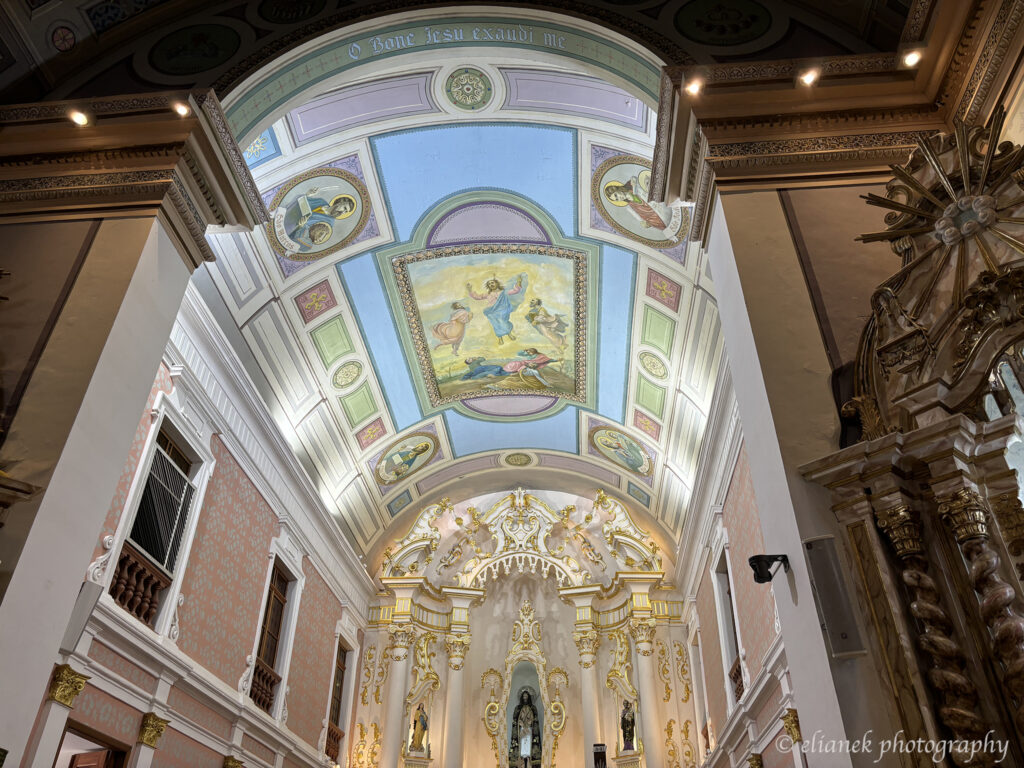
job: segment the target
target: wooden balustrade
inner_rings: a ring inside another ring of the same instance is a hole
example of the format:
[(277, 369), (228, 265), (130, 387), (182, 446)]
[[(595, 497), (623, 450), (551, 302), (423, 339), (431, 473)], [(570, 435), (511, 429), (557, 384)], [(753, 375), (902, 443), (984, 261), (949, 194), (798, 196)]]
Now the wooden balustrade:
[(261, 659), (257, 658), (250, 690), (250, 696), (254, 703), (264, 711), (270, 713), (274, 698), (274, 691), (281, 678), (274, 670)]
[(118, 605), (148, 626), (151, 626), (158, 610), (161, 593), (170, 585), (171, 579), (126, 541), (122, 547), (116, 570), (113, 577), (110, 589), (111, 596)]
[(338, 761), (340, 750), (340, 746), (341, 742), (344, 737), (344, 732), (337, 726), (329, 722), (325, 750), (326, 755), (336, 762)]
[(744, 686), (741, 666), (739, 657), (737, 657), (730, 668), (729, 674), (729, 678), (734, 687), (734, 694), (737, 702), (742, 698), (744, 691)]

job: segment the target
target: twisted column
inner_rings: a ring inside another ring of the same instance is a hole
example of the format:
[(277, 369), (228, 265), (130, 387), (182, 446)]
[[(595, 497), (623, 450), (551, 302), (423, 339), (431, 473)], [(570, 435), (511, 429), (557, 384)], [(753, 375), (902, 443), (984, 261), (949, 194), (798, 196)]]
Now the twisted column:
[[(957, 741), (982, 738), (989, 729), (977, 710), (978, 693), (974, 684), (966, 674), (965, 656), (953, 633), (953, 622), (941, 603), (937, 585), (928, 573), (928, 562), (924, 555), (919, 518), (906, 504), (899, 504), (875, 514), (878, 526), (891, 543), (902, 566), (901, 578), (911, 593), (910, 611), (921, 627), (917, 643), (932, 663), (926, 677), (940, 697), (939, 718)], [(984, 755), (972, 756), (953, 751), (952, 756), (955, 763), (964, 768), (991, 764), (991, 758)]]
[(404, 711), (405, 697), (407, 693), (410, 662), (409, 649), (416, 640), (416, 630), (411, 624), (392, 624), (387, 628), (391, 638), (391, 655), (392, 661), (383, 726), (380, 765), (384, 768), (398, 768), (399, 759), (405, 738), (405, 716)]
[(471, 641), (470, 632), (445, 635), (445, 644), (448, 655), (449, 672), (446, 683), (446, 707), (444, 749), (444, 768), (463, 768), (463, 724), (466, 719), (463, 708), (464, 681), (462, 672), (465, 656)]
[(598, 682), (596, 664), (596, 655), (600, 642), (600, 637), (594, 628), (573, 632), (573, 637), (579, 653), (579, 661), (581, 668), (582, 716), (583, 727), (584, 765), (588, 768), (594, 768), (593, 746), (598, 740), (599, 726), (598, 703)]
[(664, 768), (663, 746), (658, 723), (659, 692), (654, 664), (652, 657), (656, 622), (652, 617), (640, 618), (633, 617), (629, 622), (629, 629), (636, 645), (637, 655), (637, 685), (640, 701), (640, 727), (644, 745), (647, 768)]
[(1017, 702), (1014, 717), (1017, 728), (1024, 731), (1024, 618), (1013, 606), (1016, 596), (1014, 588), (1003, 580), (999, 572), (1000, 558), (990, 542), (984, 502), (976, 490), (962, 487), (939, 503), (939, 515), (952, 532), (968, 566), (971, 584), (978, 596), (982, 618), (991, 634), (993, 650), (1006, 669), (1002, 681)]

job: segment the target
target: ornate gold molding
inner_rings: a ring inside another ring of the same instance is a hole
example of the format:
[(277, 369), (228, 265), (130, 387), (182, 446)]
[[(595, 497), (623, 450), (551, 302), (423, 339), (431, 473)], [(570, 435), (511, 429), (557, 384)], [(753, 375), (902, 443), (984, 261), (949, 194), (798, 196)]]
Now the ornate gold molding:
[(159, 717), (154, 712), (150, 712), (143, 715), (138, 736), (138, 742), (156, 750), (159, 741), (165, 731), (166, 727), (170, 721)]
[(923, 550), (919, 517), (905, 504), (900, 504), (887, 509), (876, 512), (875, 515), (878, 526), (888, 538), (892, 544), (898, 557), (903, 558), (912, 555), (922, 554)]
[(988, 537), (988, 531), (984, 501), (977, 491), (967, 488), (961, 488), (940, 502), (938, 510), (941, 518), (952, 531), (957, 542), (961, 544), (973, 538)]
[(629, 619), (629, 631), (633, 639), (637, 646), (637, 652), (644, 657), (652, 655), (654, 636), (657, 624), (653, 618), (634, 618)]
[(457, 671), (463, 669), (465, 656), (471, 644), (471, 633), (456, 633), (445, 635), (445, 646), (448, 656), (448, 663), (450, 668)]
[(391, 641), (390, 657), (395, 661), (404, 661), (408, 656), (408, 651), (416, 639), (416, 632), (415, 627), (410, 624), (392, 624), (387, 628)]
[(663, 699), (664, 702), (669, 702), (672, 696), (671, 681), (671, 665), (669, 659), (668, 651), (665, 644), (660, 640), (656, 642), (658, 661), (657, 669), (660, 680), (664, 685), (665, 691)]
[(588, 669), (594, 666), (596, 654), (600, 644), (600, 637), (596, 630), (592, 629), (580, 631), (575, 631), (572, 636), (578, 650), (580, 664), (584, 669)]
[(686, 704), (689, 701), (692, 694), (692, 688), (689, 665), (685, 649), (681, 643), (674, 641), (673, 648), (675, 659), (676, 674), (683, 687), (681, 695), (681, 701)]
[(235, 757), (231, 756), (225, 756), (223, 763), (223, 768), (244, 768), (244, 763), (239, 759)]
[(749, 755), (747, 759), (749, 768), (763, 768), (763, 756), (759, 753), (754, 753)]
[(84, 689), (86, 682), (90, 677), (77, 672), (68, 663), (55, 666), (48, 691), (47, 698), (69, 708), (73, 708), (75, 699)]
[(797, 710), (793, 708), (788, 708), (780, 718), (788, 735), (793, 742), (795, 744), (803, 741), (801, 732)]
[(374, 678), (376, 650), (376, 646), (371, 646), (366, 649), (363, 659), (363, 674), (364, 678), (361, 685), (360, 700), (363, 706), (367, 706), (369, 690)]

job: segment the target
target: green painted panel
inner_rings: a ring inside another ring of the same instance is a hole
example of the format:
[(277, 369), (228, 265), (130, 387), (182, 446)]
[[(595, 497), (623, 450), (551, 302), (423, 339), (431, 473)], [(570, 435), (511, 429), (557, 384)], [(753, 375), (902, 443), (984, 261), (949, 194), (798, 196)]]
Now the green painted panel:
[(349, 424), (353, 428), (376, 413), (378, 409), (368, 382), (365, 382), (350, 395), (339, 398)]
[(676, 322), (666, 315), (645, 304), (643, 315), (641, 331), (641, 341), (661, 351), (667, 356), (671, 356)]
[(319, 326), (311, 331), (311, 337), (326, 369), (330, 369), (332, 365), (343, 357), (355, 351), (350, 335), (342, 319), (338, 317)]
[(645, 376), (639, 376), (636, 391), (636, 400), (637, 404), (660, 419), (663, 418), (666, 390), (650, 382)]

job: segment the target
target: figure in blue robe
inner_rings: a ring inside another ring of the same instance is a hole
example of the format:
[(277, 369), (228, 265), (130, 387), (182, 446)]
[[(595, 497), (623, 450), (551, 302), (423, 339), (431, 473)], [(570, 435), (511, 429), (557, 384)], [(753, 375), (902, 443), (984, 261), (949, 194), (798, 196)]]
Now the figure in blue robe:
[(481, 294), (475, 293), (470, 283), (466, 283), (466, 288), (469, 294), (474, 300), (487, 302), (487, 307), (482, 311), (490, 322), (499, 344), (504, 343), (504, 337), (515, 340), (513, 324), (510, 319), (511, 313), (524, 301), (527, 284), (527, 277), (524, 273), (519, 275), (514, 286), (510, 289), (505, 289), (501, 282), (494, 278), (489, 279), (485, 284), (486, 293)]

